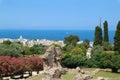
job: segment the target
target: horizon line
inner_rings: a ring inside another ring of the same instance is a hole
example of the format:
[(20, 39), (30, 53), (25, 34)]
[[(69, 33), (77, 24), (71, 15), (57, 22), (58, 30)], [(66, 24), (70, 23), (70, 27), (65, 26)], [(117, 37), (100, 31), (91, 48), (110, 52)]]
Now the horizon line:
[[(26, 29), (28, 28), (24, 29), (19, 28), (21, 29), (17, 28), (19, 29), (0, 29), (1, 30), (96, 30), (94, 29)], [(115, 29), (110, 29), (107, 31), (115, 31)]]

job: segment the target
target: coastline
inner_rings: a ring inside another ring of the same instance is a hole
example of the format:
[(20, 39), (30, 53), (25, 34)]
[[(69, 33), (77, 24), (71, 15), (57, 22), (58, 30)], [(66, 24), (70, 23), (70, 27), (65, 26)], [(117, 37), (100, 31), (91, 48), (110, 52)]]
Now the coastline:
[[(21, 34), (24, 38), (31, 40), (34, 39), (40, 39), (55, 40), (53, 41), (60, 40), (64, 40), (65, 37), (71, 35), (75, 35), (79, 36), (80, 40), (82, 41), (86, 39), (90, 40), (90, 42), (93, 42), (94, 38), (94, 30), (0, 30), (0, 38), (7, 38), (14, 39), (18, 39)], [(114, 41), (114, 37), (115, 31), (113, 30), (111, 31), (110, 29), (109, 34), (110, 35), (109, 38), (110, 42), (112, 45)]]
[[(24, 47), (25, 46), (29, 46), (30, 47), (34, 45), (41, 44), (48, 46), (52, 44), (57, 44), (61, 46), (65, 46), (64, 41), (62, 40), (55, 40), (41, 39), (26, 39), (21, 36), (17, 39), (5, 38), (0, 38), (0, 43), (2, 43), (4, 41), (8, 40), (12, 42), (18, 42), (18, 41), (22, 43)], [(90, 42), (90, 46), (92, 47), (93, 46), (93, 42)], [(84, 43), (83, 42), (83, 41), (79, 41), (78, 44)]]

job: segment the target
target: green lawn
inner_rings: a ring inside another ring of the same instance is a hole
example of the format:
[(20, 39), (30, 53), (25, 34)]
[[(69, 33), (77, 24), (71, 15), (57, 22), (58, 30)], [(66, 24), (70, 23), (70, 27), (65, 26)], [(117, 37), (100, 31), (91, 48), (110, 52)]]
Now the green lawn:
[[(108, 71), (101, 71), (99, 72), (95, 75), (92, 77), (95, 79), (98, 77), (110, 78), (107, 80), (120, 80), (120, 71), (119, 69), (119, 73), (111, 73), (110, 69), (106, 70)], [(68, 70), (67, 74), (61, 76), (61, 79), (64, 80), (73, 80), (73, 79), (76, 75), (75, 70), (69, 69), (71, 70)], [(45, 76), (43, 75), (39, 75), (32, 78), (26, 80), (40, 80)], [(91, 72), (90, 73), (94, 71), (95, 70), (97, 69), (95, 68), (85, 68), (82, 70), (87, 71)]]
[(77, 75), (74, 70), (69, 70), (67, 73), (67, 74), (61, 76), (62, 80), (73, 80), (73, 78)]
[(120, 80), (120, 73), (112, 73), (109, 71), (101, 71), (99, 72), (95, 75), (93, 76), (95, 80), (97, 77), (101, 77), (110, 78), (107, 80)]
[[(75, 76), (76, 75), (74, 70), (69, 70), (67, 73), (67, 74), (61, 76), (61, 79), (64, 80), (73, 80), (73, 79)], [(40, 75), (33, 77), (26, 80), (40, 80), (45, 77), (43, 76), (45, 75)]]
[(82, 70), (91, 72), (97, 69), (98, 68), (82, 68)]
[(30, 78), (26, 79), (28, 80), (39, 80), (45, 77), (43, 76), (45, 75), (40, 75)]

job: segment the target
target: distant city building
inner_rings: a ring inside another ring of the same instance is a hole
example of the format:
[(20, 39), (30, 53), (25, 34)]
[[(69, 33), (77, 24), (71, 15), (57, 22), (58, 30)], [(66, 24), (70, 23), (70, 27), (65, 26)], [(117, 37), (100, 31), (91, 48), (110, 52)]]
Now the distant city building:
[(0, 39), (0, 43), (4, 42), (2, 41), (10, 40), (12, 42), (19, 42), (17, 41), (21, 42), (24, 46), (29, 46), (30, 47), (34, 45), (41, 44), (48, 46), (52, 44), (57, 44), (63, 46), (65, 46), (64, 41), (59, 41), (61, 40), (57, 41), (51, 40), (41, 39), (31, 40), (23, 38), (22, 34), (18, 39), (14, 39), (6, 38), (2, 38)]
[[(2, 38), (0, 39), (0, 43), (4, 42), (2, 41), (10, 40), (12, 42), (18, 42), (18, 41), (22, 43), (24, 45), (22, 46), (27, 46), (32, 47), (33, 45), (42, 44), (48, 46), (52, 44), (57, 44), (61, 46), (65, 46), (64, 41), (60, 40), (56, 41), (54, 40), (40, 39), (32, 40), (23, 38), (22, 34), (18, 39)], [(90, 42), (90, 47), (93, 47), (93, 42)], [(84, 43), (83, 42), (83, 41), (79, 41), (78, 44)]]

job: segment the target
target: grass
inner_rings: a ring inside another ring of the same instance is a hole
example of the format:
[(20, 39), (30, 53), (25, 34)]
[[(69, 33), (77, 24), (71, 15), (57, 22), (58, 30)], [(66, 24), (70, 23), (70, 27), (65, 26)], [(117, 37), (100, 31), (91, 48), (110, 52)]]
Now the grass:
[(98, 68), (83, 68), (84, 71), (88, 71), (91, 72), (95, 70), (96, 69)]
[(61, 79), (64, 80), (73, 80), (73, 78), (77, 75), (74, 70), (69, 70), (67, 73), (67, 74), (61, 76)]
[(103, 51), (109, 54), (115, 53), (115, 51)]
[(108, 78), (108, 80), (120, 80), (120, 73), (113, 73), (109, 71), (101, 71), (99, 72), (95, 75), (93, 77), (95, 80), (97, 77), (101, 77)]
[[(75, 76), (76, 75), (74, 70), (69, 70), (67, 73), (67, 74), (61, 76), (61, 79), (64, 80), (73, 80), (73, 79)], [(46, 76), (43, 75), (40, 75), (33, 77), (26, 80), (40, 80)]]
[[(110, 69), (106, 70), (108, 71), (101, 71), (95, 74), (93, 77), (95, 80), (97, 77), (101, 77), (108, 78), (108, 80), (120, 80), (120, 71), (119, 69), (119, 73), (112, 73)], [(61, 79), (64, 80), (73, 80), (73, 79), (77, 74), (76, 75), (75, 70), (71, 69), (69, 69), (67, 73), (67, 74), (61, 76)], [(46, 76), (43, 75), (39, 75), (28, 79), (26, 80), (40, 80)], [(83, 68), (84, 71), (89, 71), (91, 73), (95, 70), (97, 69), (95, 68)]]
[(40, 75), (30, 78), (26, 79), (28, 80), (39, 80), (45, 77), (43, 76), (45, 75)]

